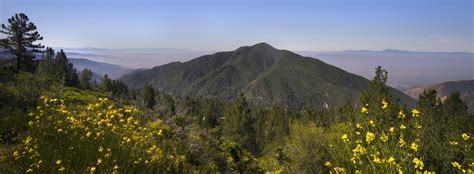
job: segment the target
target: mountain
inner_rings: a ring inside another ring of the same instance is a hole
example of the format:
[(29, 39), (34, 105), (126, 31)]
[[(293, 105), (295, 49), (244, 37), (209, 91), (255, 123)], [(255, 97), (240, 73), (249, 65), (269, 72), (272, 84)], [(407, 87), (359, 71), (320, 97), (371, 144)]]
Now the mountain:
[(187, 61), (193, 58), (207, 54), (213, 53), (214, 52), (195, 51), (183, 49), (161, 48), (138, 48), (116, 49), (92, 48), (55, 48), (55, 50), (63, 49), (69, 57), (89, 59), (95, 61), (109, 63), (119, 65), (128, 68), (136, 69), (141, 68), (150, 68), (157, 65), (162, 65), (174, 61)]
[(373, 68), (380, 65), (389, 72), (388, 84), (402, 90), (408, 89), (414, 86), (423, 86), (440, 83), (448, 81), (454, 81), (468, 79), (474, 79), (474, 53), (464, 52), (420, 52), (391, 49), (379, 50), (381, 51), (360, 50), (338, 51), (298, 51), (297, 53), (307, 56), (314, 57), (348, 71), (370, 79), (373, 75)]
[[(109, 77), (113, 79), (117, 79), (124, 75), (133, 71), (133, 69), (123, 67), (118, 65), (100, 62), (91, 60), (84, 58), (76, 58), (78, 57), (82, 57), (87, 56), (96, 58), (100, 57), (104, 57), (100, 55), (89, 54), (69, 53), (67, 53), (68, 58), (70, 62), (72, 62), (74, 66), (79, 72), (87, 68), (94, 72), (94, 77), (97, 75), (102, 76), (106, 74), (108, 74)], [(0, 59), (11, 59), (12, 55), (8, 50), (4, 49), (0, 49)], [(40, 54), (36, 53), (36, 57), (37, 59), (41, 59), (42, 58), (42, 54)]]
[(464, 80), (460, 81), (451, 81), (438, 84), (412, 88), (405, 91), (406, 94), (416, 99), (418, 98), (418, 97), (424, 90), (429, 89), (435, 90), (439, 93), (436, 94), (442, 99), (445, 99), (447, 96), (456, 91), (460, 93), (460, 96), (463, 101), (467, 104), (470, 109), (470, 113), (474, 113), (474, 80)]
[[(264, 106), (269, 106), (274, 103), (298, 108), (304, 104), (311, 104), (322, 107), (324, 106), (333, 107), (356, 101), (359, 91), (367, 85), (369, 81), (361, 76), (355, 75), (316, 59), (302, 56), (286, 50), (278, 50), (265, 43), (260, 43), (255, 45), (241, 47), (233, 51), (223, 52), (202, 56), (183, 63), (179, 62), (174, 62), (149, 69), (142, 69), (123, 76), (121, 80), (131, 88), (142, 88), (147, 82), (163, 92), (173, 95), (214, 98), (225, 100), (233, 99), (241, 90), (251, 103)], [(393, 89), (393, 94), (407, 103), (413, 104), (412, 99), (399, 91)]]
[(91, 60), (79, 58), (69, 58), (69, 61), (73, 63), (74, 67), (79, 71), (81, 71), (86, 68), (90, 69), (93, 72), (101, 76), (108, 74), (109, 77), (113, 79), (117, 79), (124, 75), (133, 71), (132, 69), (127, 68), (120, 66), (112, 64), (105, 63), (93, 61)]

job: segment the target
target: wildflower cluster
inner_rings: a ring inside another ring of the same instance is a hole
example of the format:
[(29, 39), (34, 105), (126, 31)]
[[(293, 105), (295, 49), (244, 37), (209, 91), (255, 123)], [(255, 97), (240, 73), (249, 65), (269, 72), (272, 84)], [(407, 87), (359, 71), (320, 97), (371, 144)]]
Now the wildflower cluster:
[[(389, 100), (383, 99), (380, 104), (381, 107), (372, 110), (367, 103), (361, 107), (360, 113), (361, 119), (356, 120), (349, 130), (349, 132), (344, 132), (340, 137), (340, 146), (332, 147), (328, 147), (331, 158), (324, 163), (328, 170), (338, 173), (342, 169), (351, 173), (434, 173), (433, 169), (426, 166), (428, 161), (420, 151), (424, 148), (421, 143), (420, 134), (421, 125), (423, 114), (416, 108), (412, 109), (410, 114), (401, 108), (395, 112), (388, 111)], [(458, 134), (457, 140), (452, 140), (445, 143), (454, 146), (460, 146), (464, 147), (460, 151), (467, 154), (472, 153), (471, 149), (472, 145), (471, 136), (467, 133)], [(452, 168), (446, 171), (458, 171), (461, 173), (473, 173), (473, 160), (467, 158), (462, 161), (453, 161), (449, 164)]]
[(179, 168), (185, 160), (185, 156), (177, 154), (172, 144), (168, 143), (166, 135), (169, 128), (158, 120), (145, 124), (141, 123), (136, 117), (137, 109), (129, 106), (118, 107), (106, 98), (99, 98), (97, 102), (82, 106), (67, 106), (63, 100), (41, 96), (41, 103), (34, 112), (29, 114), (29, 120), (30, 131), (24, 136), (23, 141), (19, 148), (13, 151), (11, 156), (14, 164), (19, 170), (27, 173), (31, 172), (38, 173), (74, 172), (81, 171), (85, 173), (132, 173), (142, 171), (168, 171)]

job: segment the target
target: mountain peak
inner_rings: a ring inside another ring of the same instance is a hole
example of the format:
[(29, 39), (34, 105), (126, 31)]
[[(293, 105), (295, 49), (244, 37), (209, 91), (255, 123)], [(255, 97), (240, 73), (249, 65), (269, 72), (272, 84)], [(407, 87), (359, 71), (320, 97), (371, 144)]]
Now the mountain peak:
[(269, 44), (265, 42), (261, 42), (256, 44), (255, 44), (251, 47), (260, 47), (271, 48), (275, 48), (273, 47)]
[(266, 51), (273, 50), (278, 50), (269, 44), (264, 42), (260, 42), (260, 43), (255, 44), (251, 46), (243, 46), (238, 48), (237, 50), (262, 50)]

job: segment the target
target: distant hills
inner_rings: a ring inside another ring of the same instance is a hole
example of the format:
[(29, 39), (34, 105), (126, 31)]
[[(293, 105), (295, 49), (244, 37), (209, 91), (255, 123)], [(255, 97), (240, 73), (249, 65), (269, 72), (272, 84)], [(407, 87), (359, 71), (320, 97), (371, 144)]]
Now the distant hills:
[(133, 69), (144, 68), (150, 68), (158, 65), (162, 65), (174, 61), (187, 61), (193, 58), (207, 54), (212, 52), (195, 51), (183, 49), (159, 48), (140, 48), (118, 49), (90, 48), (54, 48), (57, 50), (64, 49), (68, 56), (76, 58), (82, 58), (100, 62), (104, 62), (119, 65), (124, 67)]
[[(109, 77), (113, 79), (117, 79), (124, 75), (133, 71), (133, 69), (117, 65), (95, 61), (83, 58), (76, 58), (74, 57), (95, 56), (96, 58), (103, 57), (98, 55), (73, 53), (67, 53), (67, 54), (69, 61), (73, 63), (75, 68), (80, 72), (81, 71), (86, 68), (90, 69), (93, 73), (93, 79), (97, 80), (97, 76), (102, 76), (106, 74), (108, 74)], [(4, 49), (0, 49), (0, 59), (11, 59), (12, 57), (11, 53), (8, 50)], [(42, 54), (36, 54), (36, 55), (37, 60), (42, 58)]]
[[(363, 50), (333, 51), (293, 51), (296, 53), (304, 56), (313, 57), (352, 73), (359, 75), (368, 79), (372, 79), (374, 67), (379, 65), (388, 70), (389, 74), (388, 84), (401, 90), (405, 90), (415, 86), (421, 86), (440, 83), (448, 81), (452, 81), (468, 79), (474, 79), (474, 53), (464, 52), (427, 52), (409, 51), (393, 49), (379, 50), (381, 51)], [(63, 48), (70, 57), (83, 58), (95, 61), (114, 64), (133, 69), (146, 68), (162, 65), (175, 61), (185, 62), (200, 56), (215, 53), (214, 51), (195, 51), (183, 49), (153, 48), (106, 49), (102, 48)]]
[(379, 65), (388, 71), (388, 84), (399, 89), (404, 90), (417, 86), (422, 86), (450, 81), (454, 81), (468, 79), (474, 79), (474, 53), (464, 52), (420, 52), (391, 49), (387, 49), (379, 51), (361, 50), (337, 51), (297, 51), (302, 55), (314, 57), (353, 73), (369, 78), (373, 77), (373, 68)]
[(418, 97), (424, 90), (429, 89), (436, 90), (438, 95), (441, 99), (445, 99), (447, 96), (456, 91), (460, 93), (460, 96), (463, 101), (469, 106), (471, 114), (472, 113), (474, 113), (474, 80), (464, 80), (460, 81), (451, 81), (443, 83), (425, 86), (412, 88), (405, 91), (406, 94), (414, 98), (418, 98)]
[[(366, 86), (369, 81), (362, 77), (345, 71), (316, 59), (302, 56), (286, 50), (278, 50), (265, 43), (260, 43), (255, 45), (241, 47), (233, 51), (223, 52), (202, 56), (183, 63), (179, 62), (174, 62), (149, 69), (143, 69), (135, 71), (122, 77), (121, 80), (131, 88), (142, 88), (147, 82), (162, 91), (172, 95), (213, 98), (228, 100), (233, 99), (241, 90), (250, 101), (258, 105), (269, 106), (275, 103), (292, 107), (299, 107), (305, 104), (310, 104), (321, 107), (333, 107), (356, 101), (359, 96), (359, 91)], [(406, 103), (412, 104), (414, 100), (401, 92), (393, 89), (392, 93)]]
[(90, 70), (98, 75), (102, 76), (106, 74), (108, 74), (109, 77), (113, 79), (117, 79), (128, 73), (132, 72), (134, 70), (120, 66), (106, 63), (98, 62), (86, 59), (78, 58), (69, 58), (70, 62), (72, 62), (73, 63), (75, 68), (79, 71), (81, 71), (86, 68), (90, 69)]

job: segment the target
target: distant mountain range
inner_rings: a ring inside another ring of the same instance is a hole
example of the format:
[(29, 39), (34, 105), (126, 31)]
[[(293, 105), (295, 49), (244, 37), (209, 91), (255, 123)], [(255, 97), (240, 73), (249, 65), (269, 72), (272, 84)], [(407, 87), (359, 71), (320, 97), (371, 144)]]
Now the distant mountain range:
[(474, 53), (464, 52), (420, 52), (391, 49), (388, 49), (379, 51), (361, 50), (337, 51), (297, 51), (302, 55), (314, 57), (353, 73), (369, 78), (373, 78), (373, 68), (379, 65), (388, 70), (388, 84), (401, 90), (405, 90), (415, 86), (421, 86), (440, 83), (448, 81), (452, 81), (468, 79), (474, 79)]
[(474, 113), (474, 80), (463, 80), (461, 81), (451, 81), (438, 84), (412, 88), (405, 91), (406, 94), (412, 97), (417, 99), (418, 97), (424, 90), (429, 89), (435, 90), (439, 93), (436, 94), (443, 100), (449, 95), (454, 92), (459, 92), (460, 94), (461, 99), (469, 106), (471, 114), (472, 113)]
[(124, 67), (133, 69), (144, 68), (150, 68), (158, 65), (162, 65), (170, 62), (177, 61), (186, 61), (196, 57), (211, 53), (212, 52), (195, 51), (182, 49), (160, 48), (141, 48), (119, 49), (90, 48), (54, 48), (57, 50), (64, 49), (68, 56), (76, 58), (82, 58), (91, 60), (96, 61), (109, 63), (119, 65)]
[[(401, 90), (405, 90), (415, 86), (421, 86), (440, 83), (448, 81), (468, 79), (474, 79), (474, 54), (467, 52), (425, 52), (409, 51), (393, 49), (379, 50), (381, 51), (361, 50), (335, 51), (293, 51), (304, 56), (313, 57), (352, 73), (363, 76), (368, 79), (372, 79), (374, 67), (379, 65), (388, 70), (389, 74), (388, 84)], [(215, 53), (214, 51), (195, 51), (183, 49), (155, 48), (104, 49), (102, 48), (63, 48), (70, 57), (90, 59), (94, 61), (110, 63), (133, 69), (154, 67), (176, 61), (184, 62), (203, 55)]]
[(102, 76), (106, 74), (111, 78), (113, 79), (117, 79), (128, 73), (132, 72), (134, 70), (132, 69), (131, 69), (116, 65), (106, 63), (98, 62), (86, 59), (78, 58), (69, 58), (69, 61), (73, 63), (75, 68), (79, 71), (81, 71), (86, 68), (90, 69), (90, 70), (98, 75)]
[[(106, 63), (91, 60), (82, 58), (73, 58), (76, 57), (83, 57), (84, 55), (85, 54), (73, 53), (67, 53), (67, 56), (70, 62), (72, 62), (74, 66), (79, 72), (86, 68), (90, 69), (94, 74), (93, 75), (93, 79), (97, 81), (97, 76), (102, 76), (106, 74), (108, 74), (109, 77), (113, 79), (117, 79), (124, 75), (133, 71), (133, 69), (127, 68), (117, 65)], [(8, 50), (4, 49), (0, 49), (0, 59), (11, 59), (12, 57), (11, 53)], [(41, 59), (43, 55), (39, 54), (35, 54), (37, 59)], [(86, 56), (96, 56), (98, 55), (94, 55), (90, 54)], [(100, 57), (102, 56), (97, 56)]]
[[(174, 62), (149, 69), (140, 69), (124, 76), (120, 79), (131, 88), (140, 88), (149, 83), (159, 90), (172, 95), (187, 96), (198, 98), (202, 97), (229, 100), (234, 98), (239, 92), (243, 92), (250, 102), (258, 105), (267, 106), (278, 104), (293, 107), (299, 107), (305, 104), (310, 104), (321, 107), (333, 107), (340, 106), (349, 102), (353, 103), (359, 98), (359, 91), (365, 87), (369, 81), (362, 77), (345, 71), (316, 59), (302, 56), (286, 50), (278, 50), (265, 43), (260, 43), (255, 45), (241, 47), (233, 51), (223, 52), (202, 56), (183, 63), (179, 62)], [(413, 99), (398, 90), (393, 89), (392, 94), (408, 104), (413, 104)]]

